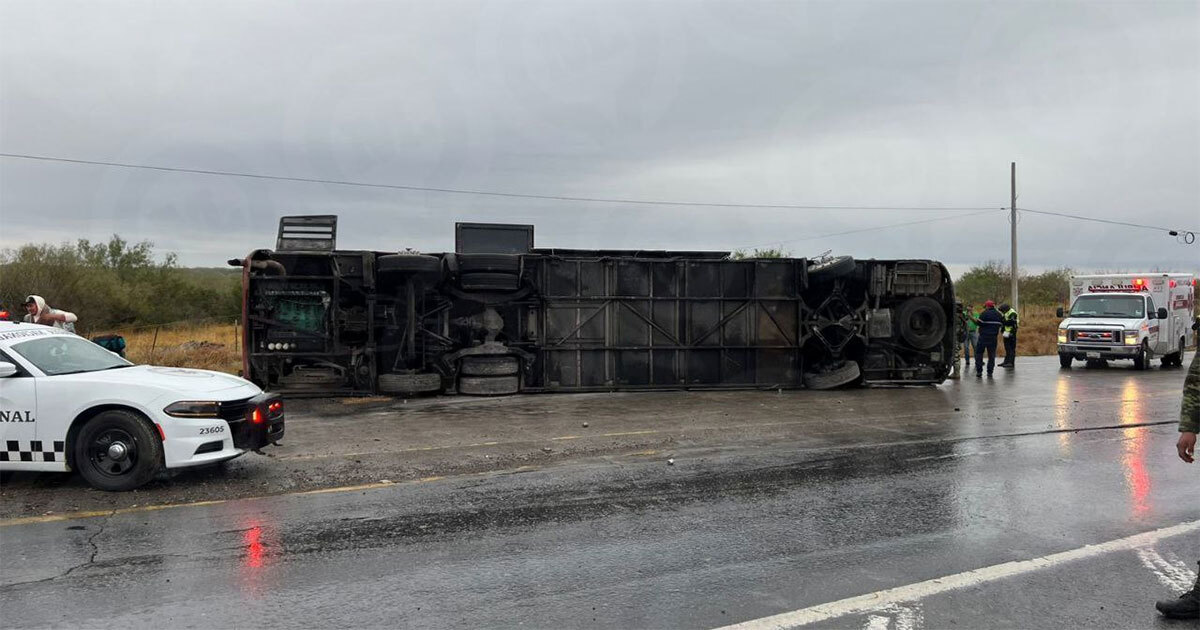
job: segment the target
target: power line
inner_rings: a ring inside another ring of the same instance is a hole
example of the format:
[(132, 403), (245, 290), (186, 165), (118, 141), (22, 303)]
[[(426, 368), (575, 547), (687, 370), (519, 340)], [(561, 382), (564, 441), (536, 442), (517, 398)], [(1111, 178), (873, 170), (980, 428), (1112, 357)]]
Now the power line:
[(992, 208), (974, 212), (953, 216), (898, 223), (817, 235), (803, 238), (780, 241), (775, 241), (744, 247), (734, 248), (738, 250), (754, 249), (770, 245), (782, 245), (786, 244), (859, 233), (897, 228), (946, 221), (962, 219), (1008, 209), (1004, 208)]
[(566, 196), (433, 187), (285, 176), (116, 162), (78, 159), (27, 154), (0, 153), (0, 157), (19, 159), (167, 172), (245, 178), (263, 180), (297, 182), (357, 187), (452, 194), (578, 202), (657, 206), (764, 209), (878, 211), (883, 210), (906, 211), (975, 211), (1000, 209), (987, 207), (876, 206), (776, 204), (704, 202)]
[(1200, 229), (1195, 230), (1178, 228), (1170, 228), (1113, 220), (1097, 218), (1051, 211), (1039, 210), (1018, 207), (1018, 211), (1078, 220), (1116, 225), (1167, 232), (1200, 232)]

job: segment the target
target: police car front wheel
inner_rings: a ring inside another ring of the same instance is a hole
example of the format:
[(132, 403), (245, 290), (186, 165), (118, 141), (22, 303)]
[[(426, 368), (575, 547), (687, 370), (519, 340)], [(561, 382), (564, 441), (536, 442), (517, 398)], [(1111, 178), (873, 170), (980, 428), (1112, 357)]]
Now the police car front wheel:
[(95, 488), (107, 491), (124, 491), (139, 487), (150, 481), (161, 468), (163, 460), (163, 448), (158, 436), (147, 421), (135, 413), (121, 410), (113, 410), (100, 413), (85, 424), (76, 437), (74, 447), (74, 464), (86, 481)]

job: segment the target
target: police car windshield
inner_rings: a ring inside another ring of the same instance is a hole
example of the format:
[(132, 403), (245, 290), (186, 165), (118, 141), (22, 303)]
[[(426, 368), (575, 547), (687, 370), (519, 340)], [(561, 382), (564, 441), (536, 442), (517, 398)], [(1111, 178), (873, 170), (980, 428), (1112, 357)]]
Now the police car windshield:
[(72, 335), (51, 335), (17, 343), (11, 346), (11, 350), (34, 365), (48, 376), (97, 371), (133, 365), (115, 354), (88, 340)]
[(1070, 312), (1070, 317), (1090, 317), (1141, 318), (1145, 317), (1145, 301), (1141, 296), (1125, 295), (1105, 295), (1103, 296), (1084, 296), (1077, 299)]

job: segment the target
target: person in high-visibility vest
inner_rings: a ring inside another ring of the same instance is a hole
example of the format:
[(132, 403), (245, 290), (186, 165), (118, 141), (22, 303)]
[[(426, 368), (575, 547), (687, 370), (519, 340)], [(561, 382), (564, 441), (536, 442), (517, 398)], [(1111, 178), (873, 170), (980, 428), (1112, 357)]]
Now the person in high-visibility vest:
[(1015, 363), (1019, 318), (1017, 312), (1007, 304), (1001, 304), (999, 310), (1003, 318), (1003, 330), (1002, 334), (1005, 353), (1004, 361), (1000, 363), (1000, 367), (1007, 368), (1015, 368)]

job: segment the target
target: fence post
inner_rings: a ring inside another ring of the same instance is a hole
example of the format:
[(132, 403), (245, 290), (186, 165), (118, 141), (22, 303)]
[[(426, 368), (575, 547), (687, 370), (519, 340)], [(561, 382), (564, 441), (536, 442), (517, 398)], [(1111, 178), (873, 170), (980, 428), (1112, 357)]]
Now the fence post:
[(153, 364), (153, 360), (160, 326), (156, 326), (154, 332), (148, 363)]
[(235, 319), (233, 328), (234, 330), (234, 349), (235, 353), (240, 351), (239, 348), (239, 321)]

